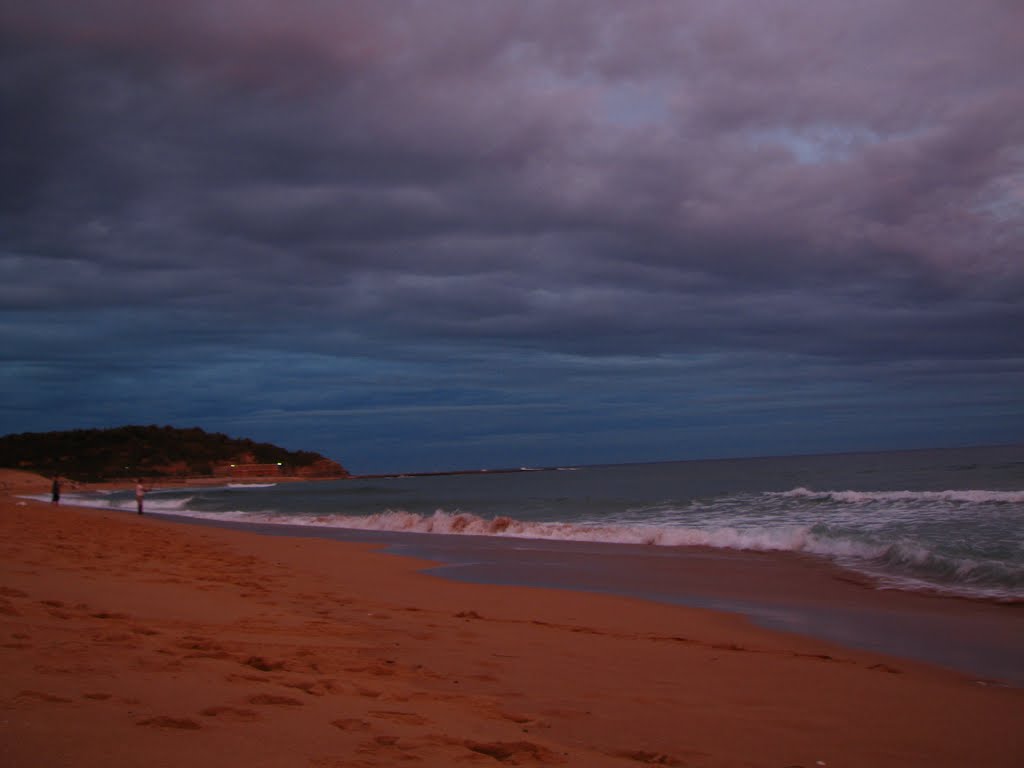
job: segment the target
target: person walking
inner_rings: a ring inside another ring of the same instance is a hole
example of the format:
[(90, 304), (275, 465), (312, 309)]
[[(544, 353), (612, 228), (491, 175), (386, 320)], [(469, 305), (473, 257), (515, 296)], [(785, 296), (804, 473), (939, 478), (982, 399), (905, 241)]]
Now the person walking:
[(52, 496), (52, 504), (59, 504), (61, 492), (61, 485), (59, 477), (55, 475), (53, 479), (51, 490)]
[(135, 487), (135, 495), (137, 503), (137, 514), (142, 515), (143, 513), (143, 504), (145, 492), (141, 479), (137, 479)]

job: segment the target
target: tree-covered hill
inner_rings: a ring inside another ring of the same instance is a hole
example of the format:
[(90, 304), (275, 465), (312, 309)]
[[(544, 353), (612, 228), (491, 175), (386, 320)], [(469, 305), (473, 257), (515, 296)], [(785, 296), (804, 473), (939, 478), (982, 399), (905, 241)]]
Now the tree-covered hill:
[(344, 477), (348, 474), (343, 467), (317, 453), (305, 451), (290, 451), (269, 443), (258, 443), (248, 439), (232, 438), (220, 433), (209, 433), (199, 428), (180, 429), (168, 426), (125, 426), (108, 429), (87, 429), (56, 432), (11, 434), (0, 437), (0, 467), (23, 469), (49, 475), (55, 473), (81, 480), (95, 480), (139, 476), (200, 476), (213, 474), (219, 468), (233, 463), (280, 465), (284, 474)]

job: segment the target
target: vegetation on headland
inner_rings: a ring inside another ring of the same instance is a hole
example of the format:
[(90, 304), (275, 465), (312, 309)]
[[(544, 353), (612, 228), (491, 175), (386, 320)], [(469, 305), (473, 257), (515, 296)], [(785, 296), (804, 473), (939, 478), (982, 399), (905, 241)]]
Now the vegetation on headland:
[(275, 445), (205, 431), (199, 428), (179, 428), (152, 425), (37, 433), (10, 434), (0, 437), (0, 467), (28, 470), (47, 475), (57, 474), (82, 481), (95, 481), (139, 476), (158, 477), (210, 476), (230, 466), (260, 464), (279, 467), (280, 474), (323, 477), (345, 477), (349, 474), (341, 465), (317, 453), (308, 451), (290, 451)]

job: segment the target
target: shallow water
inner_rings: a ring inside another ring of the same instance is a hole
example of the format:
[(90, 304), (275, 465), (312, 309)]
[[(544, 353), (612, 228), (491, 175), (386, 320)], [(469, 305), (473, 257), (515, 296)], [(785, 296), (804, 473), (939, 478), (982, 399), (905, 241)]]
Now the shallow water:
[[(213, 520), (364, 530), (395, 531), (673, 547), (702, 546), (732, 550), (797, 552), (819, 558), (871, 578), (879, 587), (1011, 602), (1024, 600), (1024, 446), (561, 468), (539, 471), (361, 479), (320, 482), (167, 489), (148, 495), (148, 510)], [(135, 505), (130, 493), (115, 493), (86, 502), (126, 509)]]

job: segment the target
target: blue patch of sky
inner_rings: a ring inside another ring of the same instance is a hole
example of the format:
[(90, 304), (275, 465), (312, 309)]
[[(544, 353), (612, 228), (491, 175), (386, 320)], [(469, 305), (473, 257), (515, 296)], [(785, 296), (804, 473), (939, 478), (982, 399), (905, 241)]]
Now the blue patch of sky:
[(752, 131), (747, 136), (749, 142), (754, 146), (780, 147), (788, 151), (797, 163), (805, 165), (817, 165), (844, 162), (866, 147), (886, 141), (892, 138), (863, 127), (827, 123), (800, 127), (779, 126)]
[(1010, 170), (998, 176), (983, 188), (979, 202), (972, 208), (976, 212), (985, 214), (1001, 223), (1019, 228), (1024, 227), (1024, 147), (1011, 154), (1009, 162)]
[(605, 117), (610, 123), (627, 126), (633, 126), (659, 124), (668, 121), (670, 114), (667, 85), (649, 80), (642, 82), (629, 81), (603, 87), (602, 94)]

